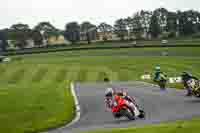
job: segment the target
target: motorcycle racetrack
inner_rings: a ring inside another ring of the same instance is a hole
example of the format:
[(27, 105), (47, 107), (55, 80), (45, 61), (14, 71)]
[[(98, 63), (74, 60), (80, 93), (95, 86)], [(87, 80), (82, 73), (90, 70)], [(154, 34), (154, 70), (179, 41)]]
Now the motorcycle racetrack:
[[(144, 82), (134, 81), (136, 82), (123, 82), (101, 83), (75, 83), (75, 90), (80, 104), (81, 112), (81, 116), (79, 120), (75, 124), (61, 128), (48, 131), (47, 133), (64, 133), (90, 131), (90, 130), (106, 128), (115, 128), (132, 127), (139, 126), (147, 124), (154, 124), (158, 123), (183, 119), (188, 119), (196, 116), (200, 116), (200, 99), (193, 97), (185, 97), (185, 91), (181, 90), (172, 89), (170, 88), (165, 91), (161, 91), (158, 87)], [(104, 101), (104, 92), (106, 87), (127, 88), (130, 96), (135, 96), (138, 103), (141, 109), (143, 109), (146, 113), (146, 119), (138, 119), (134, 121), (130, 121), (125, 118), (119, 119), (115, 119), (110, 112), (105, 112)]]

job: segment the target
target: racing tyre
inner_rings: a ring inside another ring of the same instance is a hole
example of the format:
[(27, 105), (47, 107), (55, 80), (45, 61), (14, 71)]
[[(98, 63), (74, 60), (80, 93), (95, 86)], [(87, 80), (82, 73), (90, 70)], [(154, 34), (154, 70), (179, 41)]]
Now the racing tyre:
[(128, 118), (130, 120), (135, 120), (135, 115), (129, 110), (125, 110), (125, 112), (124, 116)]
[(118, 112), (114, 113), (113, 114), (114, 118), (119, 119), (122, 115)]
[(142, 119), (145, 118), (145, 112), (143, 110), (139, 110), (140, 114), (138, 117)]

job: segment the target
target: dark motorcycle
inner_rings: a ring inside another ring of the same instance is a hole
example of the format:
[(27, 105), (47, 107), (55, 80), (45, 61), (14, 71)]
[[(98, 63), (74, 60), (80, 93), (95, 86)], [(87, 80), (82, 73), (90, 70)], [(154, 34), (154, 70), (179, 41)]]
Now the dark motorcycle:
[(200, 98), (200, 80), (190, 79), (191, 80), (187, 81), (187, 86), (191, 88), (192, 90), (192, 95), (196, 97)]

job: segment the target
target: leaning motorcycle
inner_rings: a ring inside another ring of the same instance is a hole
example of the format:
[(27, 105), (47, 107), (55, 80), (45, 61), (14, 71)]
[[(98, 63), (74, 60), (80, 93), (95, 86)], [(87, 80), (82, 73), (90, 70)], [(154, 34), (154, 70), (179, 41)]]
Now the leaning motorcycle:
[(191, 88), (192, 90), (192, 95), (196, 97), (200, 98), (200, 80), (190, 79), (191, 80), (187, 81), (187, 86)]
[(122, 117), (125, 117), (129, 119), (130, 120), (134, 120), (138, 117), (139, 118), (144, 118), (145, 116), (145, 112), (143, 110), (139, 110), (135, 105), (133, 112), (127, 105), (123, 104), (119, 106), (116, 105), (116, 102), (114, 106), (112, 109), (113, 116), (118, 119)]

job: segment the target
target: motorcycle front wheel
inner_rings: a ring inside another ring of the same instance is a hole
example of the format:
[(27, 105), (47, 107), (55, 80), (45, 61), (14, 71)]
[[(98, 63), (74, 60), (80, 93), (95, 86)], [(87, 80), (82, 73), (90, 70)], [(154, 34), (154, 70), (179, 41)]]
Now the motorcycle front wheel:
[(128, 109), (126, 110), (124, 110), (124, 116), (128, 118), (130, 120), (135, 120), (135, 114)]

